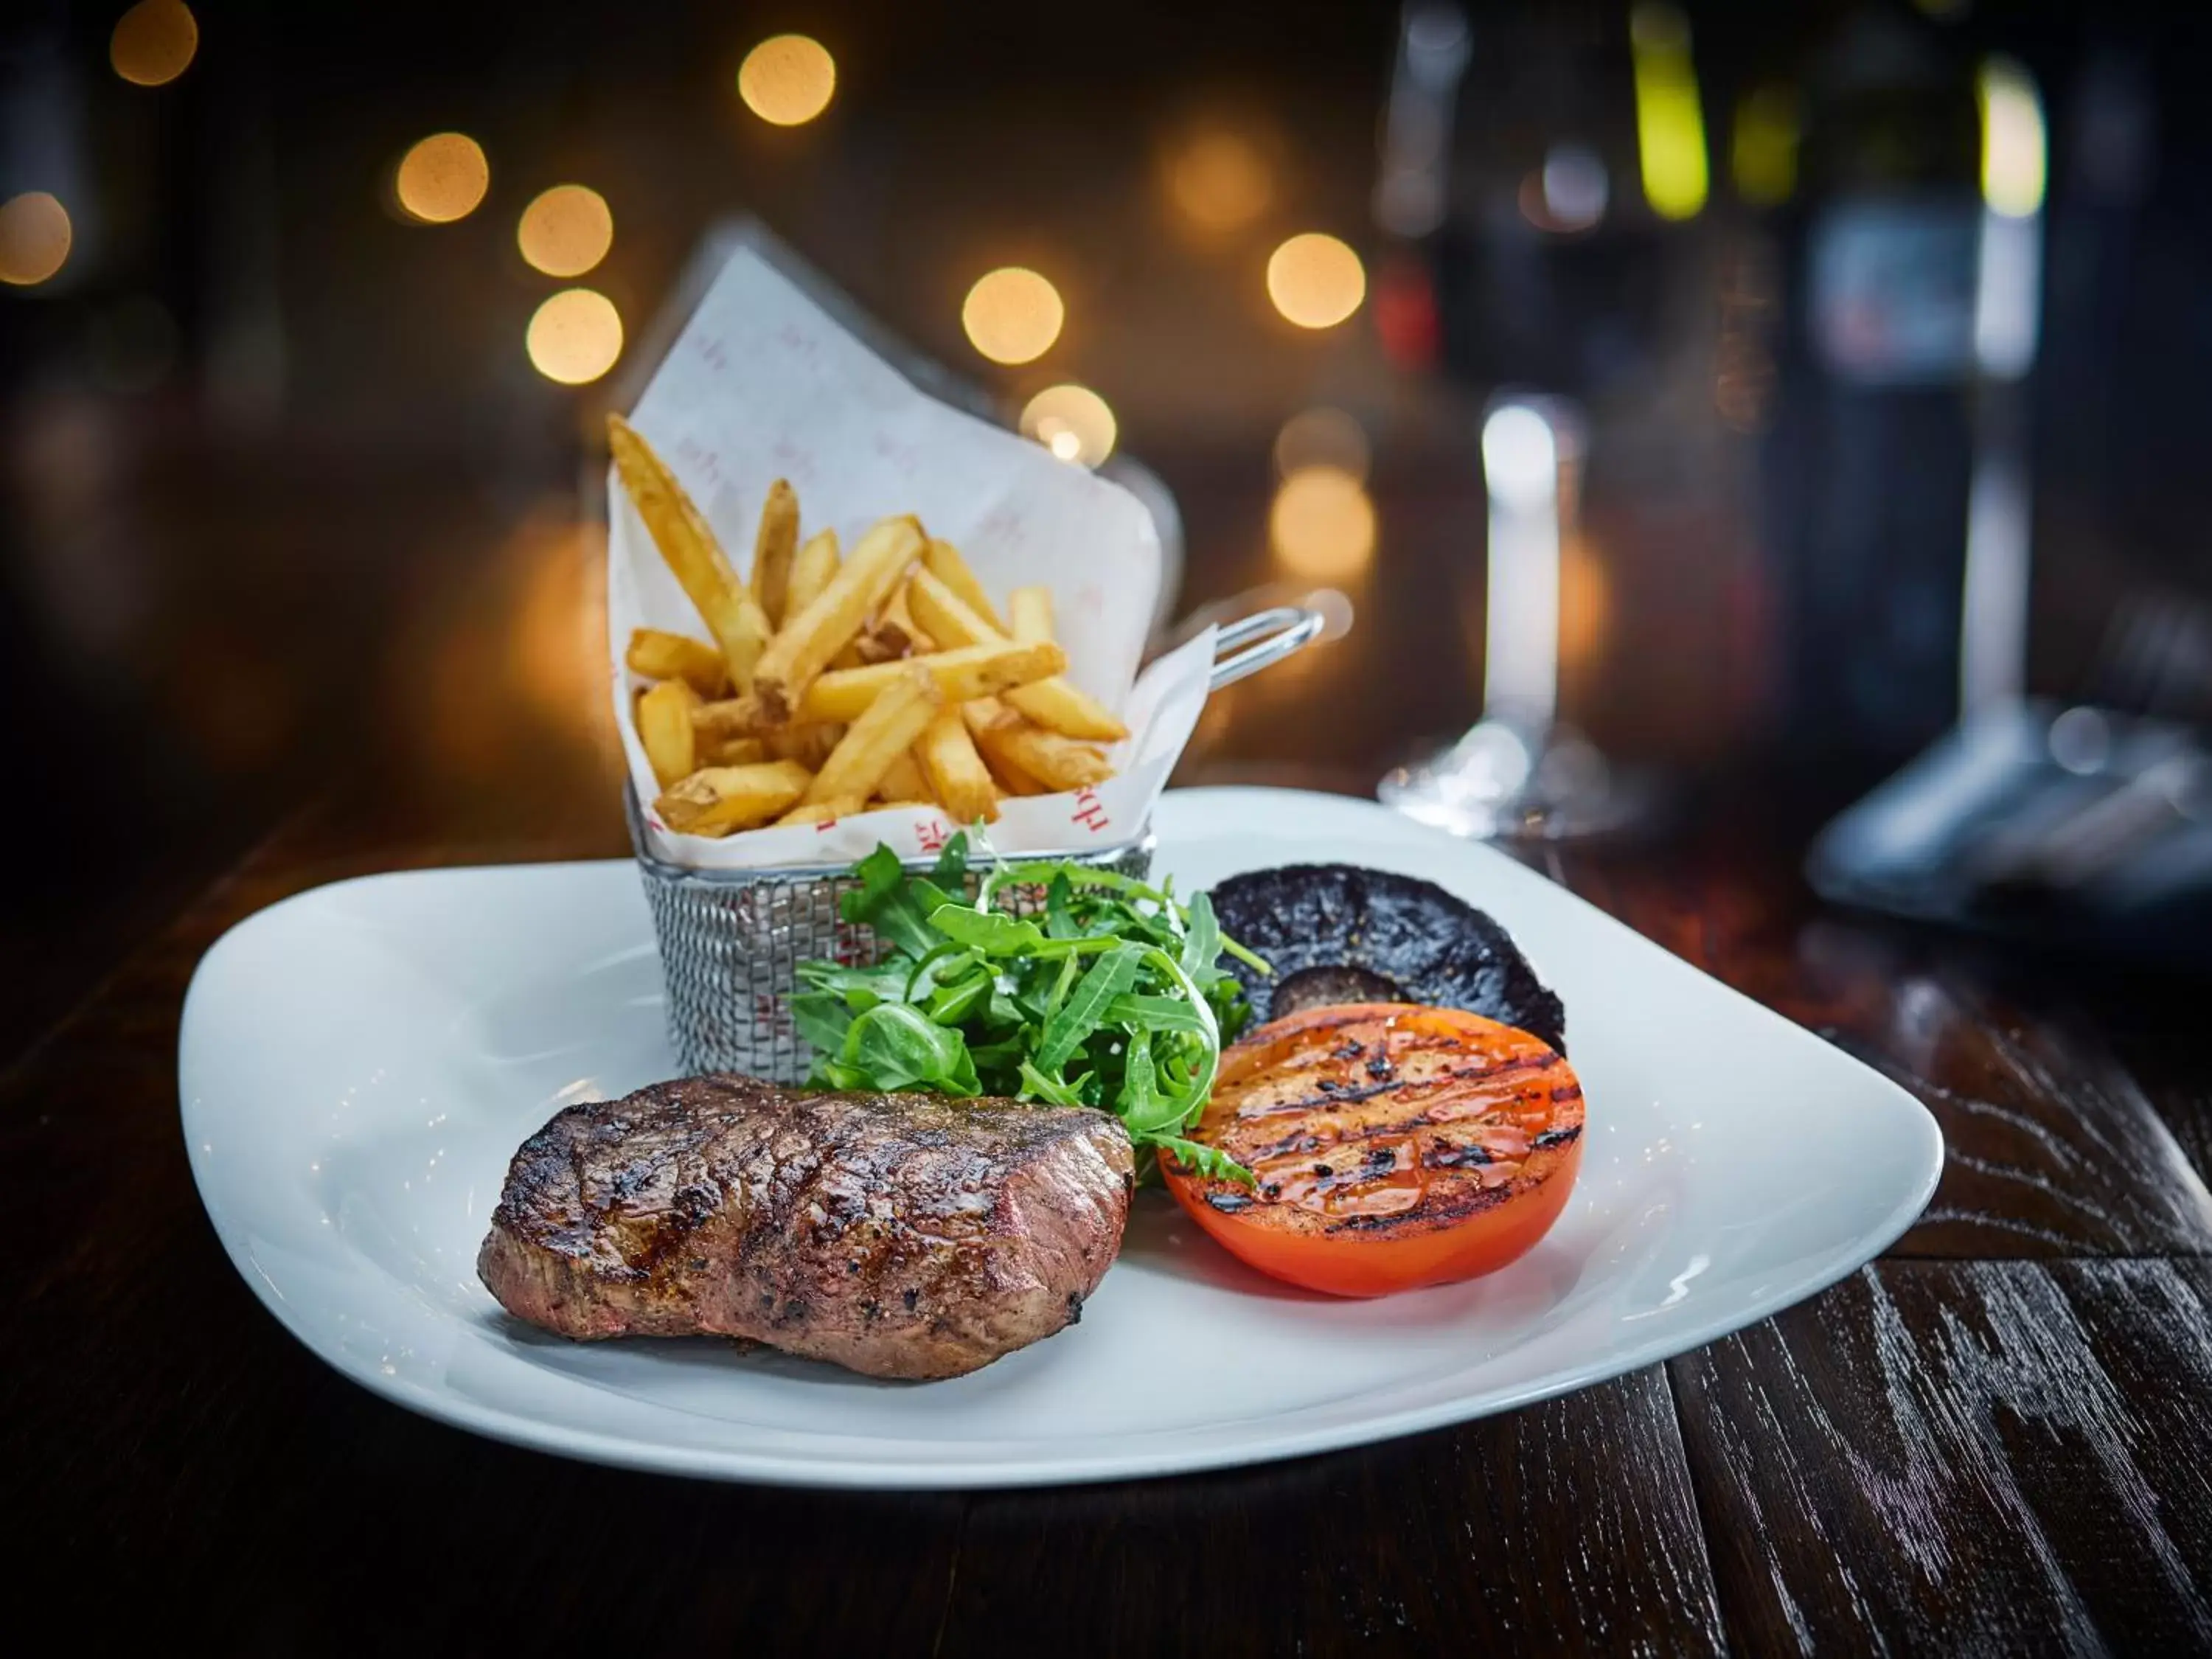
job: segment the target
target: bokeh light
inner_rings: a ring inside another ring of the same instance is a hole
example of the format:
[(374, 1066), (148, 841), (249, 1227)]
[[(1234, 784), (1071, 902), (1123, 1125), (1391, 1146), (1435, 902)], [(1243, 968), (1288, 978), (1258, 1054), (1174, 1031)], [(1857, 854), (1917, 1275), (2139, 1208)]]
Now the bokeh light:
[(1700, 97), (1694, 71), (1688, 21), (1680, 9), (1668, 0), (1644, 0), (1631, 10), (1631, 40), (1640, 167), (1646, 199), (1660, 218), (1678, 221), (1694, 217), (1703, 208), (1710, 184)]
[(963, 306), (963, 325), (969, 341), (981, 354), (998, 363), (1017, 365), (1031, 362), (1048, 349), (1060, 335), (1066, 316), (1060, 294), (1049, 281), (1030, 269), (1006, 266), (986, 274), (972, 286)]
[(1166, 169), (1170, 198), (1184, 217), (1200, 230), (1223, 234), (1248, 226), (1267, 210), (1275, 193), (1271, 167), (1257, 147), (1242, 134), (1214, 129), (1195, 134), (1170, 154)]
[(1297, 326), (1317, 330), (1340, 324), (1358, 311), (1366, 292), (1365, 271), (1357, 253), (1342, 240), (1325, 234), (1309, 232), (1291, 237), (1279, 246), (1269, 258), (1267, 278), (1269, 295), (1279, 312)]
[(427, 137), (410, 147), (400, 161), (395, 179), (395, 191), (401, 208), (412, 218), (425, 223), (448, 223), (467, 216), (482, 203), (489, 189), (489, 164), (483, 149), (474, 139), (459, 132), (443, 132)]
[(1071, 383), (1048, 386), (1031, 398), (1020, 416), (1020, 429), (1061, 459), (1095, 468), (1112, 453), (1118, 430), (1111, 409), (1097, 393), (1082, 386)]
[(1977, 78), (1983, 131), (1982, 186), (1987, 207), (2000, 216), (2022, 218), (2035, 215), (2042, 206), (2046, 185), (2047, 151), (2045, 125), (2040, 97), (2033, 77), (2017, 61), (2000, 57), (1988, 60)]
[(738, 88), (744, 102), (759, 118), (779, 127), (801, 125), (820, 115), (832, 100), (836, 83), (836, 64), (830, 52), (817, 41), (805, 35), (785, 34), (765, 40), (748, 52), (738, 70)]
[(623, 329), (619, 314), (606, 296), (587, 288), (574, 288), (553, 295), (538, 307), (528, 326), (526, 343), (532, 364), (547, 378), (566, 385), (584, 385), (605, 375), (618, 359), (623, 344)]
[(1278, 489), (1270, 514), (1270, 539), (1278, 562), (1288, 572), (1303, 579), (1332, 582), (1350, 580), (1362, 575), (1371, 564), (1376, 540), (1376, 516), (1371, 501), (1358, 478), (1332, 466), (1310, 466), (1286, 477)]
[(517, 240), (521, 255), (533, 268), (553, 276), (573, 277), (590, 270), (607, 255), (614, 234), (611, 211), (603, 197), (587, 186), (570, 184), (554, 186), (537, 196), (524, 211), (518, 224)]
[(1796, 188), (1801, 117), (1797, 95), (1787, 82), (1766, 82), (1753, 88), (1738, 105), (1731, 144), (1730, 166), (1736, 192), (1745, 202), (1758, 207), (1774, 207), (1788, 200)]
[(159, 86), (174, 80), (186, 70), (196, 54), (199, 34), (195, 17), (183, 0), (139, 0), (119, 18), (111, 35), (110, 54), (112, 69), (122, 79), (140, 86)]
[(1518, 198), (1522, 216), (1541, 229), (1565, 235), (1592, 229), (1602, 218), (1610, 198), (1610, 178), (1601, 157), (1585, 145), (1565, 143), (1551, 147), (1541, 167), (1525, 177)]
[(60, 201), (50, 192), (33, 191), (15, 196), (0, 205), (0, 281), (16, 286), (32, 286), (46, 282), (60, 270), (68, 258), (73, 238), (70, 217)]
[(1494, 499), (1516, 510), (1532, 510), (1555, 497), (1558, 487), (1558, 446), (1553, 428), (1540, 412), (1524, 404), (1506, 404), (1494, 410), (1486, 418), (1480, 438), (1487, 490)]
[(1285, 477), (1313, 467), (1330, 467), (1363, 483), (1370, 473), (1370, 451), (1368, 437), (1358, 422), (1344, 410), (1318, 405), (1291, 416), (1280, 428), (1273, 447), (1273, 461), (1279, 477)]

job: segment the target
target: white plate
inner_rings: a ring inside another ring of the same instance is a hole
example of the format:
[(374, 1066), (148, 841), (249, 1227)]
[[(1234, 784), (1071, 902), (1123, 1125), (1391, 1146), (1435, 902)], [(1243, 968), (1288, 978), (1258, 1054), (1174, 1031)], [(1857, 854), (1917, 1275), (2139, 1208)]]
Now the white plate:
[(405, 1407), (490, 1436), (583, 1458), (697, 1476), (849, 1487), (970, 1487), (1144, 1476), (1267, 1460), (1378, 1440), (1553, 1396), (1701, 1345), (1816, 1291), (1878, 1254), (1920, 1212), (1941, 1170), (1935, 1121), (1902, 1090), (1492, 850), (1447, 838), (1364, 802), (1285, 792), (1233, 789), (1170, 793), (1158, 815), (1161, 863), (1187, 889), (1247, 869), (1292, 861), (1349, 860), (1427, 876), (1499, 917), (1566, 1002), (1570, 1046), (1587, 1093), (1589, 1138), (1579, 1186), (1557, 1227), (1528, 1258), (1485, 1280), (1364, 1303), (1309, 1297), (1250, 1274), (1199, 1236), (1158, 1193), (1141, 1194), (1124, 1252), (1073, 1328), (958, 1381), (896, 1385), (711, 1340), (568, 1344), (511, 1321), (477, 1282), (472, 1264), (515, 1146), (565, 1103), (629, 1091), (671, 1071), (651, 929), (635, 870), (624, 862), (389, 874), (323, 888), (270, 908), (228, 933), (200, 964), (185, 1008), (180, 1064), (184, 1126), (201, 1195), (232, 1260), (281, 1322), (339, 1370)]

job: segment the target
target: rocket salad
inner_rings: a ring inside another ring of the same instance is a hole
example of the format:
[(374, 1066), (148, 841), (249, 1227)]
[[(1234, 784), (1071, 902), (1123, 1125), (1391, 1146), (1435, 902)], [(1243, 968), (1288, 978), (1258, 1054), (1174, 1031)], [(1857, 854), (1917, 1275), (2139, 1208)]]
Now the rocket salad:
[[(842, 898), (844, 920), (871, 927), (888, 953), (866, 967), (820, 960), (800, 963), (792, 1015), (817, 1055), (810, 1081), (820, 1087), (998, 1096), (1105, 1109), (1120, 1117), (1136, 1147), (1170, 1150), (1184, 1166), (1218, 1178), (1250, 1180), (1243, 1167), (1218, 1150), (1185, 1138), (1209, 1100), (1223, 1046), (1247, 1025), (1252, 1013), (1237, 979), (1218, 964), (1225, 954), (1266, 972), (1267, 963), (1221, 933), (1205, 893), (1178, 901), (1169, 881), (1158, 888), (1111, 872), (1050, 860), (991, 865), (968, 901), (968, 837), (956, 835), (927, 874), (908, 874), (890, 848), (881, 846), (851, 868), (860, 887)], [(1018, 915), (1007, 902), (1016, 890), (1031, 902)]]

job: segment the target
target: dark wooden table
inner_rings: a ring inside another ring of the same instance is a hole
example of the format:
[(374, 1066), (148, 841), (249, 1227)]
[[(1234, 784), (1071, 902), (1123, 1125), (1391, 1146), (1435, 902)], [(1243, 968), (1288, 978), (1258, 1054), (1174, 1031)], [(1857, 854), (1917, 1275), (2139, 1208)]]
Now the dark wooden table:
[[(103, 1586), (73, 1617), (105, 1630), (156, 1615), (166, 1636), (214, 1635), (228, 1651), (561, 1651), (698, 1640), (751, 1652), (1259, 1654), (1518, 1650), (2002, 1653), (2212, 1648), (2212, 1020), (2195, 988), (2007, 957), (1817, 910), (1800, 890), (1789, 842), (1762, 830), (1757, 798), (1695, 810), (1663, 844), (1536, 857), (1540, 867), (1674, 951), (1896, 1077), (1941, 1119), (1950, 1160), (1930, 1211), (1886, 1258), (1818, 1298), (1703, 1350), (1536, 1408), (1387, 1444), (1237, 1473), (1063, 1491), (874, 1497), (730, 1488), (605, 1470), (496, 1445), (411, 1416), (346, 1383), (279, 1330), (225, 1260), (193, 1191), (177, 1126), (174, 1063), (179, 1000), (198, 957), (224, 927), (315, 883), (379, 868), (623, 852), (591, 651), (589, 544), (526, 529), (439, 625), (397, 647), (435, 672), (368, 688), (410, 740), (356, 757), (170, 922), (146, 914), (138, 945), (0, 1075), (0, 1127), (26, 1269), (0, 1292), (0, 1458), (19, 1600), (61, 1581)], [(1300, 769), (1236, 735), (1244, 714), (1279, 732), (1285, 701), (1328, 695), (1328, 671), (1231, 703), (1195, 774), (1360, 782), (1355, 764)]]

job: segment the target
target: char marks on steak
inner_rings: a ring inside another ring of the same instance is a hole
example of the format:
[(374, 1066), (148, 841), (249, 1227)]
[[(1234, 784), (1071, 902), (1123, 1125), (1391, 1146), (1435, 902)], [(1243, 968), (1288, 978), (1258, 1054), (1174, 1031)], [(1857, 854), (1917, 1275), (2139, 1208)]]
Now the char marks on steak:
[(924, 1095), (805, 1092), (731, 1074), (659, 1083), (622, 1099), (566, 1109), (520, 1146), (477, 1261), (480, 1278), (512, 1315), (571, 1339), (708, 1334), (747, 1339), (883, 1377), (937, 1378), (967, 1373), (1073, 1322), (1118, 1251), (1133, 1181), (1132, 1147), (1120, 1122), (1099, 1111)]

